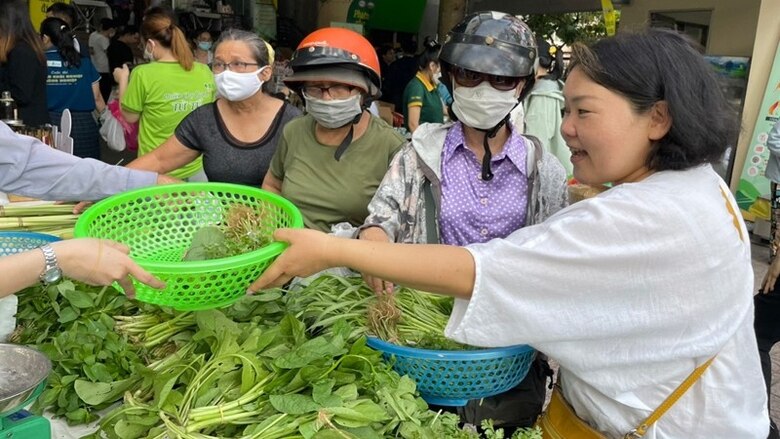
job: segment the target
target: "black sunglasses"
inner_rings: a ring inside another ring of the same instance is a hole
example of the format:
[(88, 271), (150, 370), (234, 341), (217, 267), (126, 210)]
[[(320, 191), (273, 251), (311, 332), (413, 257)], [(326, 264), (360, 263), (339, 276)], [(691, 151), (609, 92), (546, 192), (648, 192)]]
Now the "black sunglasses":
[(524, 78), (516, 77), (501, 76), (481, 73), (465, 69), (458, 67), (452, 68), (452, 76), (457, 84), (466, 87), (475, 87), (484, 81), (488, 81), (492, 87), (498, 90), (505, 91), (511, 90), (517, 87)]

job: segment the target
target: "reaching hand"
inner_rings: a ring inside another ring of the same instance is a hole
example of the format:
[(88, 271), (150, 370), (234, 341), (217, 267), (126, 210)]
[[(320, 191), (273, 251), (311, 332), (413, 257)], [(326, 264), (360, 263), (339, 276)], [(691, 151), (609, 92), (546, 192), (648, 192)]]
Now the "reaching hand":
[(130, 249), (121, 243), (103, 239), (81, 238), (56, 242), (51, 245), (57, 256), (59, 264), (65, 276), (93, 285), (109, 285), (115, 281), (121, 285), (128, 297), (133, 298), (135, 291), (131, 277), (142, 283), (158, 289), (164, 288), (165, 284), (139, 266), (128, 256)]
[(124, 64), (122, 67), (118, 67), (113, 70), (113, 76), (115, 81), (119, 84), (123, 83), (127, 83), (129, 79), (130, 71), (128, 65)]
[(769, 267), (763, 281), (762, 282), (760, 291), (764, 293), (764, 294), (768, 294), (773, 291), (777, 280), (778, 276), (780, 276), (780, 256), (775, 256), (775, 257), (772, 263)]
[(74, 206), (73, 210), (73, 214), (77, 214), (76, 215), (80, 214), (93, 204), (93, 202), (89, 201), (81, 201)]
[[(394, 286), (392, 282), (387, 281), (365, 274), (361, 274), (364, 280), (372, 289), (376, 294), (385, 293), (392, 293)], [(361, 231), (359, 237), (361, 240), (381, 242), (389, 242), (389, 238), (382, 228), (378, 227), (370, 227)]]
[(164, 174), (158, 174), (156, 184), (161, 185), (166, 184), (170, 184), (183, 183), (183, 180), (178, 179)]
[(265, 271), (258, 279), (249, 286), (247, 293), (251, 294), (265, 288), (282, 286), (297, 276), (309, 276), (330, 267), (328, 263), (328, 248), (333, 239), (339, 239), (318, 231), (306, 229), (279, 229), (274, 234), (274, 240), (288, 242), (290, 246)]

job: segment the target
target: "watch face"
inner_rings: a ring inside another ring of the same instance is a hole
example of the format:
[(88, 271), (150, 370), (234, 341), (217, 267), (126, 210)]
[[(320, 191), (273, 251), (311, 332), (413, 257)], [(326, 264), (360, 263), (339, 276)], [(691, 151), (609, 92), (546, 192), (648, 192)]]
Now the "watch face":
[(58, 282), (61, 278), (61, 271), (58, 267), (53, 267), (44, 272), (41, 277), (42, 281), (48, 284)]

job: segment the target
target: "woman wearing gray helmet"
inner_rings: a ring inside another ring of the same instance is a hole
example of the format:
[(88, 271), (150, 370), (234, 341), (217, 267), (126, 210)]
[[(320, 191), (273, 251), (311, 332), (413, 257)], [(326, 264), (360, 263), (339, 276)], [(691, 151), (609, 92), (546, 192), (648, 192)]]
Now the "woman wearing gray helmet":
[[(369, 215), (358, 233), (359, 239), (408, 243), (438, 243), (461, 246), (503, 238), (521, 228), (540, 223), (566, 205), (565, 171), (557, 159), (545, 151), (537, 140), (512, 131), (512, 125), (507, 122), (510, 112), (534, 83), (536, 44), (533, 34), (524, 22), (514, 16), (497, 12), (481, 12), (469, 16), (448, 34), (439, 57), (443, 79), (453, 91), (452, 111), (459, 121), (445, 124), (422, 124), (414, 131), (411, 142), (399, 152), (368, 207)], [(539, 364), (519, 387), (501, 395), (480, 401), (474, 401), (458, 411), (465, 421), (478, 425), (482, 419), (493, 418), (504, 428), (531, 425), (541, 410), (544, 398), (546, 364)], [(375, 291), (392, 291), (392, 284), (370, 276), (364, 276)]]

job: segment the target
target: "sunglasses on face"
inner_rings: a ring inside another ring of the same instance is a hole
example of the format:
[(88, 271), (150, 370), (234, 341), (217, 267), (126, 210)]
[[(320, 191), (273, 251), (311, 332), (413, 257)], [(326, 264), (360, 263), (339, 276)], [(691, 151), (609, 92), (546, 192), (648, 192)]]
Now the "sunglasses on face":
[(517, 87), (523, 79), (519, 77), (511, 77), (486, 74), (456, 67), (452, 71), (452, 77), (458, 85), (466, 87), (475, 87), (484, 81), (488, 81), (492, 87), (498, 90), (505, 91), (511, 90)]

